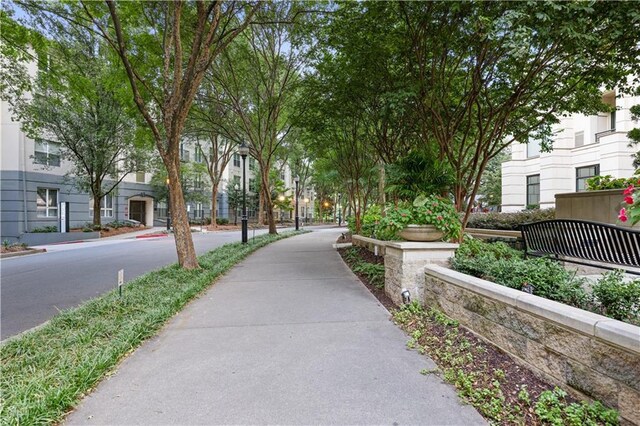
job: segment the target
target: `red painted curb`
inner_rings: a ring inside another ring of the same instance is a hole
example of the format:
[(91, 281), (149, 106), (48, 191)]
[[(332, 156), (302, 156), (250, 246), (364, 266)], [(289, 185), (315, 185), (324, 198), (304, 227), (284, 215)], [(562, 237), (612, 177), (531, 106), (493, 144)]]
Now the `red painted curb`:
[(162, 237), (166, 237), (169, 235), (164, 233), (162, 234), (147, 234), (134, 237), (137, 239), (144, 238)]

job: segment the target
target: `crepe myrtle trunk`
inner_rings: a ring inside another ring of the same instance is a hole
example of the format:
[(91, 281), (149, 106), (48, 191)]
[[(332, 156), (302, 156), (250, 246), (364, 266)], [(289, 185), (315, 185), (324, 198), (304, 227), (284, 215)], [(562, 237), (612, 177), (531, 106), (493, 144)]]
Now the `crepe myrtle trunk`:
[(101, 197), (97, 195), (93, 195), (93, 225), (96, 226), (100, 226), (101, 224), (101, 213), (100, 209), (101, 207)]
[(218, 189), (216, 184), (212, 184), (211, 201), (211, 224), (214, 228), (217, 227), (217, 216), (216, 212), (217, 204), (217, 197)]
[(182, 186), (180, 180), (180, 165), (179, 156), (173, 156), (177, 161), (167, 157), (162, 159), (167, 169), (169, 180), (169, 191), (171, 216), (179, 265), (186, 269), (197, 269), (199, 266), (194, 247), (189, 224)]

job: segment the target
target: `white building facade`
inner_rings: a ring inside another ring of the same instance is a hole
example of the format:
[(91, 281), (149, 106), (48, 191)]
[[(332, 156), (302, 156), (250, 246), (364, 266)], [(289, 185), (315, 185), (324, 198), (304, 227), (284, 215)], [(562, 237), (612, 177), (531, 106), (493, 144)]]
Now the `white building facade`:
[(502, 212), (517, 211), (532, 207), (547, 208), (555, 207), (555, 194), (585, 191), (586, 178), (598, 175), (610, 175), (616, 178), (625, 178), (634, 175), (632, 154), (637, 150), (628, 146), (627, 132), (640, 124), (632, 119), (629, 109), (632, 105), (640, 104), (640, 97), (617, 97), (613, 91), (603, 94), (603, 102), (616, 108), (614, 112), (588, 116), (578, 114), (565, 117), (554, 127), (553, 150), (548, 153), (540, 152), (539, 143), (533, 141), (528, 144), (514, 143), (511, 147), (512, 159), (502, 164)]

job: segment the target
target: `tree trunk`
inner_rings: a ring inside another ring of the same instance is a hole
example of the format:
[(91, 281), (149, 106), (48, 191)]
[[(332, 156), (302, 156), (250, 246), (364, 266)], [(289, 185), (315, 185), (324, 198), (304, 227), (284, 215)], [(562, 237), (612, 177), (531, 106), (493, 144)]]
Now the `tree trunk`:
[(195, 269), (199, 268), (196, 254), (191, 236), (191, 232), (188, 220), (187, 211), (182, 186), (180, 179), (180, 168), (179, 157), (176, 162), (168, 158), (163, 158), (167, 171), (169, 179), (169, 192), (171, 208), (171, 218), (174, 231), (174, 235), (179, 265), (186, 269)]
[(268, 173), (269, 167), (261, 168), (261, 179), (262, 183), (261, 198), (262, 204), (261, 208), (265, 208), (267, 217), (266, 217), (269, 229), (269, 234), (277, 234), (275, 218), (273, 208), (273, 203), (269, 189), (269, 177)]
[(101, 197), (94, 195), (93, 200), (93, 225), (96, 226), (100, 226), (101, 224), (101, 210), (100, 212), (101, 204)]
[(264, 195), (265, 191), (264, 190), (264, 186), (262, 186), (259, 193), (259, 203), (258, 210), (259, 208), (257, 220), (259, 225), (263, 225), (264, 223)]
[(218, 189), (217, 185), (213, 184), (212, 186), (211, 201), (211, 225), (215, 228), (213, 229), (217, 228), (217, 216), (216, 212), (217, 204), (217, 197)]
[(378, 185), (379, 198), (379, 202), (381, 209), (383, 217), (384, 215), (384, 209), (386, 202), (386, 195), (384, 190), (385, 188), (386, 181), (386, 177), (384, 165), (382, 162), (380, 165), (379, 186)]

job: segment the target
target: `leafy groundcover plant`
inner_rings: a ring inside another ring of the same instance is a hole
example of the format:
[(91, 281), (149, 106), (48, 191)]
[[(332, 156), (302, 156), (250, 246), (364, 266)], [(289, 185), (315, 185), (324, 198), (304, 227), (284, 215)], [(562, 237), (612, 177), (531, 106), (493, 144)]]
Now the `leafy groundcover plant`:
[(640, 325), (640, 279), (632, 280), (625, 280), (621, 271), (609, 272), (591, 286), (591, 293), (584, 289), (588, 287), (584, 278), (577, 277), (575, 273), (566, 270), (561, 264), (550, 259), (542, 258), (524, 259), (522, 252), (511, 248), (503, 243), (487, 243), (471, 238), (466, 238), (460, 246), (451, 261), (453, 269), (509, 287), (521, 290), (525, 288), (532, 290), (533, 294), (569, 305), (633, 324)]
[(433, 194), (431, 195), (420, 195), (412, 202), (400, 202), (396, 205), (392, 204), (388, 205), (385, 210), (385, 215), (380, 221), (375, 230), (376, 237), (383, 240), (389, 240), (398, 239), (398, 233), (408, 225), (433, 225), (437, 230), (444, 232), (444, 239), (455, 239), (459, 237), (461, 230), (461, 222), (458, 214), (452, 202), (445, 198)]
[(2, 399), (0, 406), (0, 418), (3, 424), (42, 424), (59, 422), (67, 411), (128, 353), (157, 332), (163, 324), (197, 295), (211, 285), (214, 280), (257, 249), (277, 240), (300, 234), (295, 231), (278, 235), (261, 235), (249, 244), (227, 244), (199, 257), (200, 270), (186, 270), (174, 265), (149, 273), (128, 283), (121, 298), (115, 290), (89, 301), (79, 307), (61, 312), (43, 327), (10, 340), (0, 347), (0, 388)]

